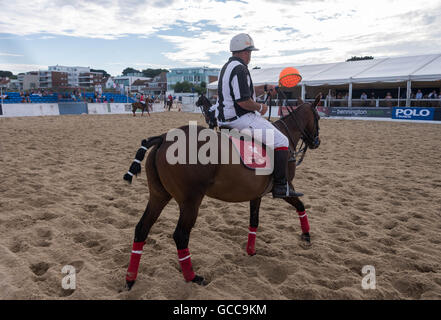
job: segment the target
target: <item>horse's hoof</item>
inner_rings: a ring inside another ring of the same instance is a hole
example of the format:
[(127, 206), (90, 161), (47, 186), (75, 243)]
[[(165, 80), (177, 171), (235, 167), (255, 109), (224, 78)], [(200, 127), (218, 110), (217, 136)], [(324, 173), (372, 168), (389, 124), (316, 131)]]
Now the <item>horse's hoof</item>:
[(193, 278), (192, 282), (202, 286), (204, 286), (208, 285), (208, 283), (203, 277), (199, 276), (196, 275), (194, 279)]
[(126, 287), (129, 292), (135, 283), (134, 279), (133, 281), (126, 281)]
[(301, 240), (306, 242), (307, 244), (311, 244), (311, 238), (309, 233), (303, 233), (301, 236)]

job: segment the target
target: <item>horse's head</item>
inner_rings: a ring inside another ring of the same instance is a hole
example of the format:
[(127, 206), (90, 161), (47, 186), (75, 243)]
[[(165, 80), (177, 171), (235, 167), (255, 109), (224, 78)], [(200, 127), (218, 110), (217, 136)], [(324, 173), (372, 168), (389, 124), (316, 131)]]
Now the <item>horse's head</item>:
[(320, 131), (319, 124), (320, 117), (317, 110), (317, 107), (320, 102), (322, 95), (320, 92), (316, 97), (315, 101), (311, 105), (311, 103), (304, 104), (305, 111), (303, 119), (305, 125), (304, 129), (302, 133), (302, 138), (310, 149), (316, 149), (320, 146), (319, 129)]
[(320, 146), (319, 129), (319, 123), (320, 117), (318, 113), (316, 108), (320, 101), (321, 97), (321, 92), (316, 98), (313, 103), (302, 103), (294, 112), (288, 107), (289, 114), (282, 118), (282, 122), (286, 120), (292, 123), (299, 131), (302, 139), (307, 146), (311, 149), (316, 149)]
[(211, 106), (211, 104), (207, 97), (204, 96), (206, 95), (201, 95), (197, 101), (196, 102), (196, 106), (201, 107), (210, 108)]

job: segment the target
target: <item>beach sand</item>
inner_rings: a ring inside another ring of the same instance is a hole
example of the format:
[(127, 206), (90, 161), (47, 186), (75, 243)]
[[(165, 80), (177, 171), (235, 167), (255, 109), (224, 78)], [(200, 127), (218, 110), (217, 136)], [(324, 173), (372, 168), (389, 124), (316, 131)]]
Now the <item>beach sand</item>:
[[(332, 120), (321, 120), (321, 147), (316, 150), (309, 150), (302, 165), (298, 169), (295, 184), (296, 189), (305, 193), (303, 201), (307, 208), (311, 228), (312, 246), (305, 246), (300, 239), (301, 230), (296, 210), (283, 201), (266, 196), (262, 201), (256, 246), (257, 256), (250, 257), (246, 254), (249, 214), (249, 203), (231, 204), (207, 198), (203, 201), (189, 244), (196, 273), (205, 277), (211, 283), (205, 287), (185, 282), (179, 269), (175, 244), (172, 237), (178, 219), (178, 207), (174, 199), (169, 203), (152, 229), (144, 249), (137, 282), (130, 292), (124, 290), (125, 279), (135, 228), (145, 208), (149, 196), (144, 169), (130, 187), (122, 178), (127, 171), (142, 140), (195, 120), (204, 125), (202, 115), (172, 112), (134, 118), (129, 115), (89, 115), (46, 117), (0, 118), (0, 299), (441, 299), (441, 126), (433, 124)], [(64, 290), (61, 285), (65, 264), (76, 267), (76, 290)], [(375, 267), (376, 290), (364, 290), (362, 267), (368, 265)]]

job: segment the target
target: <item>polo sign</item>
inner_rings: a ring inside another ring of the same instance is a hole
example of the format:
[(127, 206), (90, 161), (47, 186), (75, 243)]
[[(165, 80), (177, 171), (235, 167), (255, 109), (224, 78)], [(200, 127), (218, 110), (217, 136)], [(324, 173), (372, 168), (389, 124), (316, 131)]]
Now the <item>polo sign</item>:
[(392, 118), (395, 119), (421, 120), (433, 120), (434, 118), (434, 108), (417, 108), (419, 107), (411, 108), (396, 107), (394, 108), (393, 109)]

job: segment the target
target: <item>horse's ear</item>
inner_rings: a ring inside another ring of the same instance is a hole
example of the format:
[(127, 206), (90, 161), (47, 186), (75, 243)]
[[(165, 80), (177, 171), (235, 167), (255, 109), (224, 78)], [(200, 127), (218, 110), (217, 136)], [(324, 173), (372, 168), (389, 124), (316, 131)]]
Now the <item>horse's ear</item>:
[(313, 108), (317, 107), (318, 103), (319, 104), (322, 97), (322, 93), (320, 92), (316, 97), (314, 102), (313, 104)]
[(298, 97), (298, 105), (300, 105), (304, 104), (304, 102), (301, 97)]

